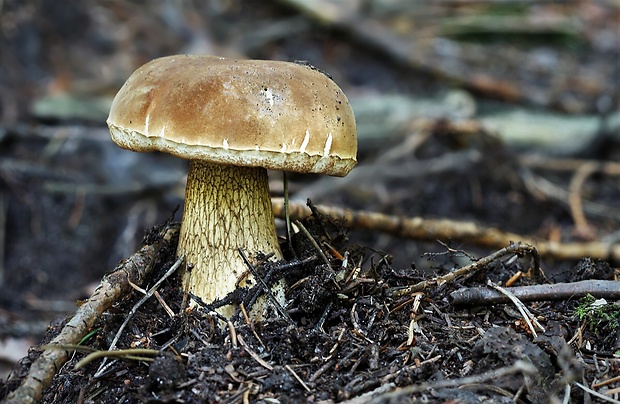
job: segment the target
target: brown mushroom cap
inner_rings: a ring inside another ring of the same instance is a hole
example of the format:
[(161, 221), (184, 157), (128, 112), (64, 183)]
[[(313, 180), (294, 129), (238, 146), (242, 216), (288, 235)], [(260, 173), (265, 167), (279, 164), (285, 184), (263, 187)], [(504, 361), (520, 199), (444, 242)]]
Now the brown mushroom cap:
[(275, 61), (237, 60), (201, 55), (178, 55), (153, 60), (135, 71), (116, 95), (107, 121), (114, 142), (124, 148), (136, 151), (162, 151), (187, 159), (203, 160), (218, 163), (300, 172), (322, 173), (337, 176), (345, 176), (356, 164), (357, 143), (355, 121), (349, 102), (339, 87), (327, 76), (305, 65)]

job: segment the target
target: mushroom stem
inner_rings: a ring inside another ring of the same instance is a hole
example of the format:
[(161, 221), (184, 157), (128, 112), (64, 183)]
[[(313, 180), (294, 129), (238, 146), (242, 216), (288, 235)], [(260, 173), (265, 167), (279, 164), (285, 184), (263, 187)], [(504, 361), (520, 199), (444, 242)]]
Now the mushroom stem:
[(279, 247), (271, 205), (267, 172), (265, 168), (232, 166), (191, 160), (186, 187), (185, 206), (179, 239), (177, 255), (185, 254), (187, 263), (193, 265), (192, 269), (185, 272), (184, 285), (188, 286), (188, 290), (208, 302), (221, 298), (235, 289), (237, 280), (248, 269), (237, 249), (242, 248), (250, 257), (257, 252), (274, 253), (276, 258), (281, 259), (282, 255)]

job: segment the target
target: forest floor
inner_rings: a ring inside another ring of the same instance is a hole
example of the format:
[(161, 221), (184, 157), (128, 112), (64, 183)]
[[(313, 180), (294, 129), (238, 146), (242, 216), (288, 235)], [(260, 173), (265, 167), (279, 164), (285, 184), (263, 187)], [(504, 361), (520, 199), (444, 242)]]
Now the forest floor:
[[(213, 303), (188, 307), (176, 273), (159, 283), (156, 294), (135, 308), (145, 293), (130, 288), (106, 309), (77, 341), (81, 346), (54, 375), (42, 394), (42, 402), (438, 402), (580, 402), (619, 398), (620, 344), (617, 241), (620, 157), (617, 30), (620, 11), (612, 2), (568, 2), (562, 7), (544, 1), (517, 8), (488, 3), (408, 9), (408, 2), (374, 1), (356, 10), (328, 0), (264, 2), (262, 6), (239, 0), (202, 5), (149, 6), (93, 1), (57, 8), (54, 2), (3, 2), (2, 21), (0, 96), (0, 359), (9, 368), (0, 384), (0, 399), (6, 399), (20, 384), (48, 342), (59, 335), (76, 308), (75, 301), (87, 299), (103, 276), (145, 244), (159, 246), (150, 258), (156, 262), (140, 286), (148, 291), (176, 263), (176, 239), (163, 240), (164, 233), (177, 227), (180, 214), (167, 221), (177, 205), (182, 205), (186, 163), (169, 156), (129, 153), (112, 144), (104, 124), (111, 97), (133, 69), (152, 58), (169, 53), (194, 52), (267, 59), (306, 60), (330, 73), (352, 102), (358, 123), (360, 164), (343, 180), (290, 174), (291, 213), (308, 230), (285, 240), (278, 199), (273, 202), (285, 257), (280, 263), (252, 256), (258, 277), (288, 283), (286, 314), (275, 311), (260, 323), (239, 312), (228, 324), (212, 313)], [(106, 352), (118, 332), (117, 350), (146, 349), (120, 357), (93, 359), (74, 367), (91, 352)], [(229, 300), (250, 310), (253, 295), (264, 292), (259, 286), (233, 294)], [(269, 173), (273, 197), (283, 196), (281, 173)], [(316, 208), (312, 215), (305, 204), (308, 197)], [(502, 26), (492, 22), (500, 15), (506, 17)]]

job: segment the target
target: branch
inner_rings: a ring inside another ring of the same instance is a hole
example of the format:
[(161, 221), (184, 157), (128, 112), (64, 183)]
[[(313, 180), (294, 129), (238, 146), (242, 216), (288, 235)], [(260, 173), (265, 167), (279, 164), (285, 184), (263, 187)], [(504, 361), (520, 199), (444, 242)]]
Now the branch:
[[(581, 297), (590, 294), (596, 298), (604, 298), (612, 300), (620, 300), (620, 282), (615, 281), (595, 280), (587, 280), (578, 282), (553, 284), (547, 285), (537, 285), (505, 288), (520, 300), (524, 302), (539, 301), (555, 301)], [(455, 291), (450, 294), (450, 299), (454, 305), (469, 305), (467, 306), (500, 304), (509, 302), (508, 298), (504, 295), (493, 289), (478, 287), (466, 288)]]
[[(494, 249), (498, 249), (508, 246), (512, 242), (518, 242), (534, 246), (542, 256), (560, 260), (575, 260), (585, 257), (589, 257), (620, 262), (620, 245), (602, 242), (575, 242), (565, 243), (542, 240), (526, 236), (477, 225), (472, 222), (457, 221), (445, 219), (436, 220), (413, 217), (393, 216), (375, 212), (358, 211), (318, 205), (316, 210), (325, 215), (340, 219), (347, 227), (375, 230), (391, 234), (400, 237), (429, 241), (444, 240), (452, 240)], [(290, 220), (299, 220), (310, 215), (312, 211), (302, 203), (289, 202)], [(275, 216), (279, 218), (284, 218), (284, 210), (282, 198), (272, 198), (272, 204)]]
[(462, 267), (456, 270), (440, 276), (419, 282), (410, 286), (399, 288), (393, 288), (390, 290), (392, 297), (399, 297), (411, 294), (423, 290), (432, 286), (442, 285), (456, 279), (471, 275), (480, 269), (489, 264), (504, 256), (514, 254), (528, 254), (532, 256), (534, 263), (533, 271), (537, 274), (540, 270), (540, 261), (538, 253), (534, 247), (528, 245), (516, 244), (512, 243), (507, 247), (505, 247), (485, 257), (481, 258), (473, 263)]

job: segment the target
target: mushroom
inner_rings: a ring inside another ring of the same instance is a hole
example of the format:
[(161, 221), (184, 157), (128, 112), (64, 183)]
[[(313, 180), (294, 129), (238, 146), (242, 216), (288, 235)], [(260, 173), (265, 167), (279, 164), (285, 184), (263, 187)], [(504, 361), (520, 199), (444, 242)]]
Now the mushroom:
[(183, 278), (184, 286), (208, 303), (234, 290), (239, 277), (248, 270), (239, 252), (239, 247), (250, 256), (259, 252), (272, 253), (277, 260), (282, 258), (276, 233), (270, 198), (267, 169), (344, 176), (355, 166), (357, 149), (355, 120), (346, 96), (330, 78), (310, 66), (279, 61), (237, 60), (201, 55), (178, 55), (156, 59), (137, 69), (121, 88), (113, 101), (107, 122), (114, 142), (123, 148), (135, 151), (160, 151), (190, 160), (182, 222), (177, 253), (186, 257), (186, 268)]

